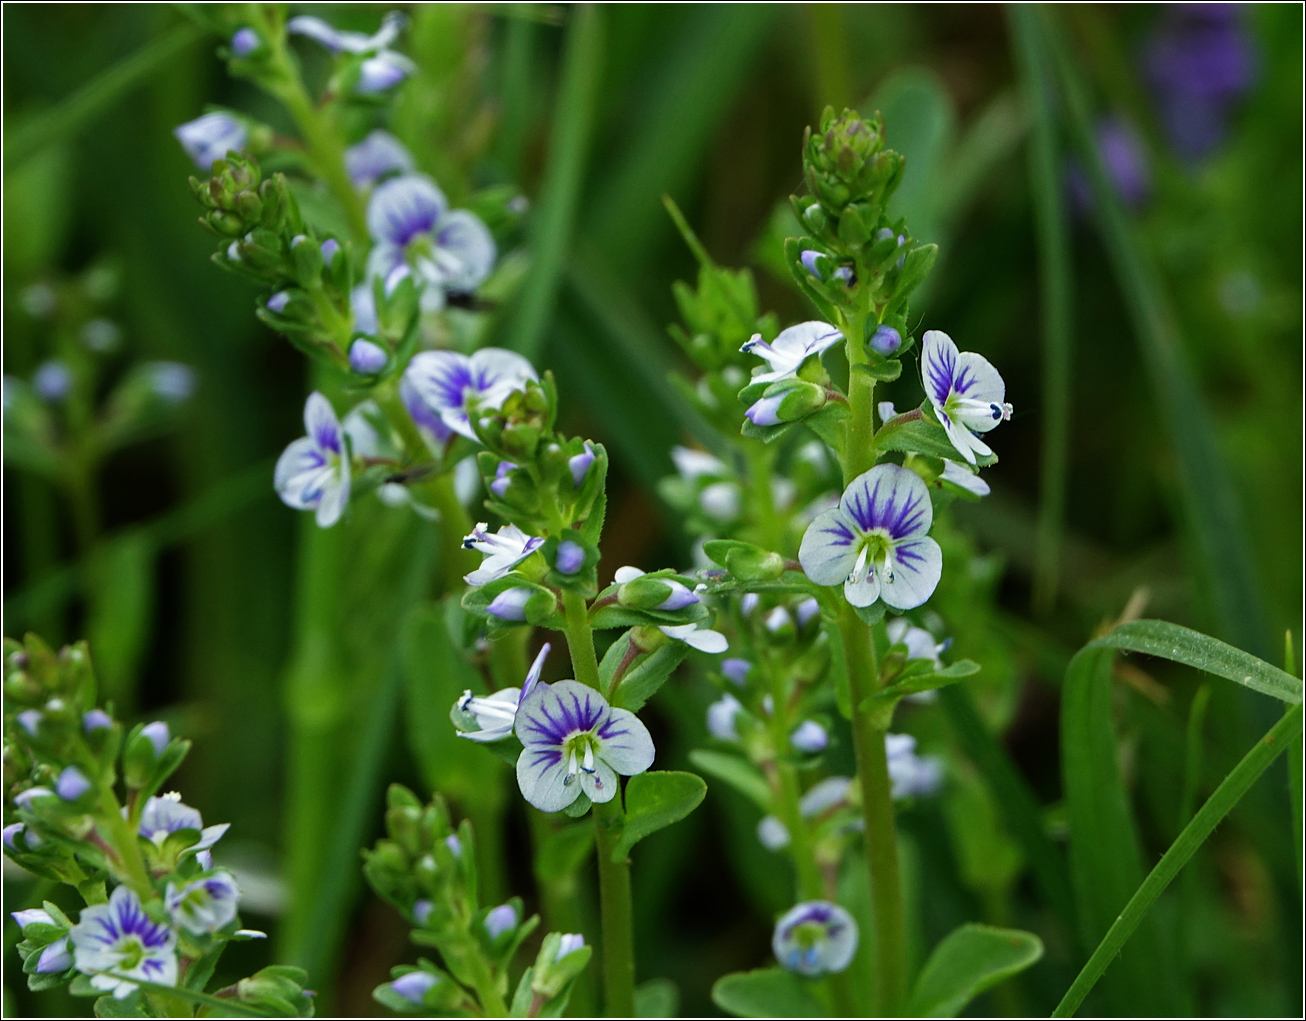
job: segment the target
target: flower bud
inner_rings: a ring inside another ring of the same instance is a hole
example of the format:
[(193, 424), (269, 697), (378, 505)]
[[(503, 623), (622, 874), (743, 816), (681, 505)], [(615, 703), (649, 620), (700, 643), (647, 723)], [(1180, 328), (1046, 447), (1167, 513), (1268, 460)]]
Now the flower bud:
[(516, 907), (508, 902), (491, 910), (487, 915), (483, 923), (487, 934), (491, 941), (497, 941), (501, 935), (517, 928), (519, 919)]
[(767, 389), (776, 391), (760, 398), (744, 413), (753, 425), (761, 427), (778, 425), (784, 422), (800, 420), (823, 407), (828, 399), (825, 387), (799, 378), (793, 378), (780, 381)]
[(584, 547), (572, 540), (564, 540), (558, 545), (555, 557), (555, 569), (560, 573), (566, 575), (573, 575), (577, 573), (583, 568), (586, 558)]
[(61, 773), (56, 782), (55, 790), (58, 796), (65, 801), (74, 802), (78, 800), (91, 789), (92, 785), (80, 769), (74, 765), (68, 765)]
[(901, 347), (902, 341), (900, 333), (892, 327), (887, 325), (880, 325), (868, 341), (870, 347), (877, 353), (886, 357), (896, 354)]
[(790, 741), (795, 748), (803, 752), (814, 754), (824, 750), (828, 744), (828, 735), (824, 727), (813, 720), (807, 720), (794, 730), (790, 737)]
[(350, 347), (348, 358), (351, 368), (361, 375), (374, 375), (380, 372), (385, 367), (388, 357), (384, 348), (368, 340), (360, 338), (355, 340)]
[(240, 58), (246, 58), (258, 50), (262, 44), (258, 35), (252, 28), (242, 27), (233, 34), (230, 43), (230, 48), (234, 56)]
[(752, 664), (746, 659), (732, 657), (725, 659), (721, 662), (721, 671), (728, 681), (742, 688), (746, 683)]
[(146, 786), (157, 762), (169, 743), (170, 735), (167, 725), (161, 721), (156, 721), (136, 731), (128, 740), (123, 753), (123, 768), (124, 780), (129, 788), (138, 789)]
[(487, 612), (502, 621), (507, 622), (523, 622), (526, 618), (525, 606), (534, 593), (531, 589), (521, 586), (517, 586), (506, 590), (496, 595), (487, 607)]

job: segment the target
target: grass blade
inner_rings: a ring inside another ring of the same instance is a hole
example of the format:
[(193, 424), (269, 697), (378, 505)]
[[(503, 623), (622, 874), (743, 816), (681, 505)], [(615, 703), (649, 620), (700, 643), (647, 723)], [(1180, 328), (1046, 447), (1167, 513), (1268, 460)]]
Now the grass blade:
[(1053, 55), (1063, 91), (1069, 127), (1087, 171), (1090, 191), (1106, 251), (1113, 266), (1140, 347), (1143, 361), (1176, 460), (1186, 523), (1195, 541), (1198, 568), (1220, 632), (1236, 645), (1266, 655), (1269, 649), (1268, 626), (1241, 510), (1219, 448), (1214, 421), (1185, 355), (1176, 319), (1157, 273), (1123, 209), (1096, 146), (1088, 90), (1050, 9), (1041, 6), (1034, 14)]
[(560, 87), (550, 142), (550, 154), (543, 181), (533, 232), (531, 271), (513, 313), (504, 345), (530, 359), (537, 358), (551, 320), (574, 227), (588, 157), (600, 83), (603, 48), (603, 17), (595, 4), (577, 7), (568, 32)]
[[(1280, 721), (1241, 761), (1219, 786), (1141, 884), (1110, 928), (1053, 1013), (1052, 1017), (1070, 1017), (1143, 921), (1152, 905), (1198, 848), (1253, 784), (1288, 746), (1300, 739), (1302, 733), (1303, 709), (1299, 703), (1291, 707)], [(1140, 1012), (1135, 1006), (1130, 1012)]]
[(13, 130), (5, 139), (3, 168), (7, 172), (50, 144), (75, 135), (90, 122), (147, 80), (201, 35), (200, 29), (193, 24), (183, 24), (145, 46), (100, 74), (52, 108), (35, 116)]
[(1015, 39), (1021, 85), (1030, 119), (1029, 170), (1037, 235), (1043, 350), (1042, 406), (1043, 416), (1039, 507), (1033, 593), (1034, 611), (1046, 614), (1055, 602), (1060, 564), (1059, 552), (1064, 524), (1069, 448), (1072, 349), (1071, 308), (1071, 255), (1060, 171), (1054, 99), (1053, 72), (1031, 9), (1020, 4), (1008, 8)]

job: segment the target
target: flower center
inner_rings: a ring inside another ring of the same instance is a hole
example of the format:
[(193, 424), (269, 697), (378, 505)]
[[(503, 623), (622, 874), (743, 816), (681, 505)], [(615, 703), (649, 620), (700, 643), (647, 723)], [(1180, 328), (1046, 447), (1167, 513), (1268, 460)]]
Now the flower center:
[(127, 971), (137, 968), (145, 957), (145, 949), (139, 938), (132, 936), (123, 940), (116, 949), (119, 956), (119, 965), (122, 970)]
[(594, 777), (595, 787), (602, 789), (602, 780), (597, 776), (595, 753), (599, 743), (591, 731), (578, 731), (567, 737), (563, 744), (563, 755), (567, 762), (567, 774), (563, 784), (569, 786), (575, 782), (578, 774), (583, 773)]
[(894, 544), (892, 537), (884, 529), (876, 529), (863, 534), (861, 548), (855, 565), (849, 580), (856, 584), (863, 582), (871, 570), (876, 570), (884, 580), (891, 583), (894, 579), (892, 551)]
[(829, 937), (825, 926), (817, 922), (802, 922), (790, 929), (789, 936), (792, 946), (791, 954), (796, 963), (811, 967), (816, 965)]

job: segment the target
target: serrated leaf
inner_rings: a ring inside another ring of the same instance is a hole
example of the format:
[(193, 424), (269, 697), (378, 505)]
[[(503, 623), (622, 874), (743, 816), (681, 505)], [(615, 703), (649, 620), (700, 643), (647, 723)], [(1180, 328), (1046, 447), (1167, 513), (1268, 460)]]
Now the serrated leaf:
[(625, 793), (625, 820), (621, 835), (612, 852), (612, 860), (619, 863), (626, 858), (635, 844), (649, 835), (686, 817), (703, 801), (708, 787), (702, 778), (692, 773), (676, 771), (650, 771), (632, 777), (627, 783)]
[(726, 975), (715, 983), (712, 990), (712, 1001), (725, 1011), (740, 1017), (830, 1017), (830, 1010), (814, 997), (802, 979), (790, 972), (777, 968), (768, 968)]
[(1043, 955), (1043, 944), (1036, 935), (1023, 931), (970, 923), (956, 929), (937, 945), (918, 977), (907, 1012), (907, 1016), (928, 1017), (954, 1017), (977, 995), (1033, 964)]
[(690, 762), (705, 773), (724, 782), (754, 803), (764, 812), (770, 812), (772, 799), (771, 789), (762, 775), (751, 763), (734, 754), (706, 749), (695, 749), (689, 752)]

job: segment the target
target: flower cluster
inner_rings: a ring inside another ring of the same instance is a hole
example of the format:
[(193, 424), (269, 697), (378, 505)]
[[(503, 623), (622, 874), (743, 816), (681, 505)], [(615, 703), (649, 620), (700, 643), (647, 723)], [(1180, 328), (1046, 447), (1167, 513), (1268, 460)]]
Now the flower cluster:
[(413, 925), (413, 942), (438, 949), (448, 970), (426, 960), (393, 968), (391, 980), (374, 990), (375, 999), (399, 1013), (437, 1012), (476, 1016), (527, 1016), (536, 1016), (547, 1003), (550, 1016), (558, 1016), (566, 1005), (576, 978), (584, 970), (592, 952), (580, 935), (553, 933), (546, 935), (534, 965), (520, 979), (513, 996), (508, 997), (509, 971), (521, 946), (539, 924), (539, 916), (525, 917), (520, 897), (490, 908), (478, 903), (474, 835), (469, 821), (453, 829), (446, 804), (438, 794), (426, 807), (408, 789), (394, 784), (387, 793), (386, 836), (365, 854), (364, 872), (372, 886)]
[[(228, 829), (225, 824), (205, 827), (200, 812), (182, 803), (180, 793), (156, 794), (189, 751), (189, 741), (174, 738), (161, 720), (127, 730), (95, 703), (96, 682), (85, 642), (54, 652), (32, 634), (22, 645), (6, 638), (4, 649), (6, 819), (3, 834), (4, 853), (29, 873), (73, 886), (86, 902), (75, 921), (51, 901), (13, 913), (24, 938), (18, 946), (33, 990), (68, 984), (72, 994), (128, 1001), (125, 1006), (96, 1006), (96, 1013), (161, 1010), (155, 997), (167, 994), (198, 961), (207, 962), (196, 974), (209, 975), (228, 942), (262, 938), (264, 933), (241, 928), (238, 913), (240, 891), (233, 873), (213, 863), (212, 850)], [(311, 1013), (311, 993), (302, 988), (307, 976), (295, 969), (273, 968), (218, 993), (261, 1013), (301, 1015)]]

